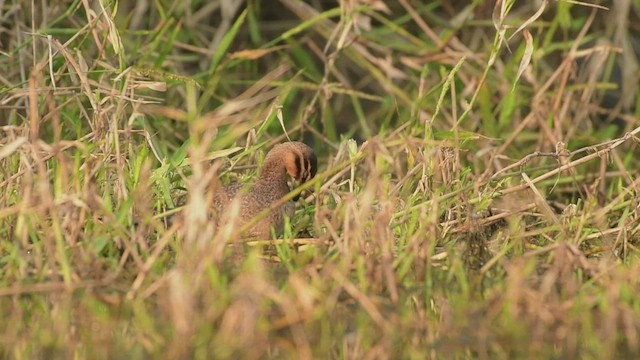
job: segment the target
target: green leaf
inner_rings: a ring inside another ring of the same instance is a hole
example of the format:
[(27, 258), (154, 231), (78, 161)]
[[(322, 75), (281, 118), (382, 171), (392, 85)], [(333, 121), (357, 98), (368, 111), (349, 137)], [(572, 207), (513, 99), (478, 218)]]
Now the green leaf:
[(228, 32), (223, 37), (212, 58), (212, 60), (209, 66), (208, 73), (210, 75), (214, 73), (217, 69), (220, 62), (223, 57), (227, 52), (229, 48), (236, 36), (247, 15), (247, 10), (245, 9), (240, 15)]

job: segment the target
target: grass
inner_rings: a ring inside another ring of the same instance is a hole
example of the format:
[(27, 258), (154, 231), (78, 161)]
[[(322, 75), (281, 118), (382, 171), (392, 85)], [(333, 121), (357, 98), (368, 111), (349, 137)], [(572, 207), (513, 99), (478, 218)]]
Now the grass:
[[(632, 358), (640, 354), (638, 166), (638, 30), (639, 1), (593, 4), (564, 1), (551, 2), (477, 1), (464, 6), (451, 1), (343, 2), (255, 1), (143, 1), (127, 3), (74, 1), (36, 2), (18, 0), (2, 4), (0, 40), (0, 311), (0, 355), (5, 358)], [(289, 138), (312, 144), (319, 157), (319, 175), (303, 189), (305, 196), (282, 239), (240, 240), (237, 229), (216, 228), (211, 220), (211, 189), (220, 182), (250, 181), (268, 148)]]

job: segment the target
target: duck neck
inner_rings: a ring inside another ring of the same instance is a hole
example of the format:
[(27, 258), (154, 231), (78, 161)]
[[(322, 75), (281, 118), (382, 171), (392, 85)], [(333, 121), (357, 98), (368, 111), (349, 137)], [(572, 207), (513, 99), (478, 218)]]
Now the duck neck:
[(287, 183), (287, 172), (284, 163), (278, 159), (271, 158), (267, 157), (265, 160), (257, 181), (260, 183), (265, 183), (282, 185), (283, 190), (289, 191)]

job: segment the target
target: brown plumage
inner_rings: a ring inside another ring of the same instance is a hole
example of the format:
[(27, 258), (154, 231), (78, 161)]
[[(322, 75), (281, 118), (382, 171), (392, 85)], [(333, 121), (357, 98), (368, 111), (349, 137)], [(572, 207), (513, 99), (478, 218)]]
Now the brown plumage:
[[(288, 182), (288, 176), (293, 177), (298, 183), (303, 183), (313, 178), (317, 170), (317, 159), (312, 149), (304, 143), (292, 141), (276, 145), (266, 156), (256, 181), (250, 187), (243, 184), (235, 184), (217, 189), (214, 195), (214, 205), (217, 211), (219, 220), (217, 224), (222, 225), (234, 220), (234, 228), (238, 228), (282, 198), (291, 191)], [(294, 201), (288, 201), (279, 207), (274, 209), (247, 232), (244, 236), (267, 239), (271, 237), (271, 226), (275, 228), (276, 234), (282, 234), (285, 216), (291, 218), (295, 210)], [(239, 218), (231, 219), (232, 210), (228, 207), (235, 198), (239, 203)]]

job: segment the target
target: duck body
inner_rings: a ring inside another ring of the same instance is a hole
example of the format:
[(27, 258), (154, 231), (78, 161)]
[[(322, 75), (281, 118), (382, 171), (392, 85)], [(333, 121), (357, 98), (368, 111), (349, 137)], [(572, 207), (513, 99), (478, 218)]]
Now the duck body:
[[(214, 205), (218, 215), (218, 226), (233, 222), (234, 227), (240, 227), (266, 209), (272, 208), (275, 202), (281, 199), (291, 191), (288, 182), (289, 177), (293, 177), (298, 183), (303, 183), (313, 178), (317, 170), (317, 159), (312, 149), (304, 143), (298, 142), (287, 142), (275, 146), (266, 156), (257, 180), (250, 186), (243, 184), (234, 184), (216, 189), (214, 196)], [(291, 218), (295, 211), (295, 202), (291, 200), (271, 210), (269, 214), (263, 218), (243, 235), (247, 237), (266, 239), (271, 237), (272, 226), (278, 236), (282, 234), (284, 227), (285, 217)], [(238, 212), (231, 211), (230, 205), (235, 201), (239, 202)]]

